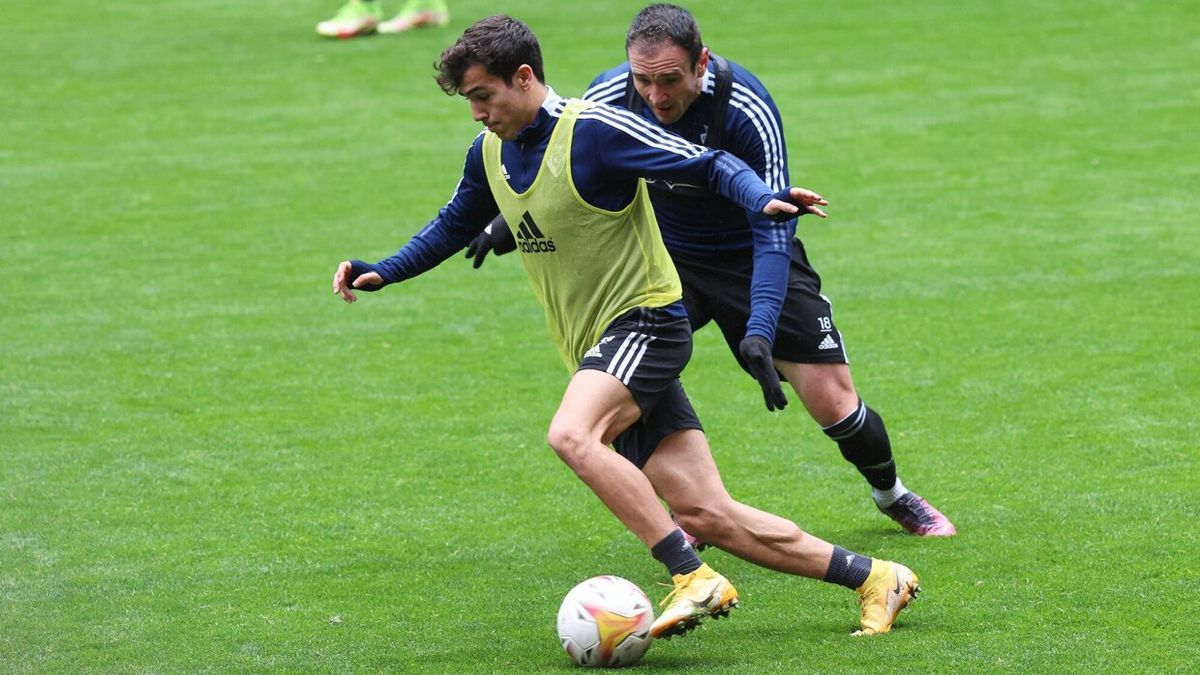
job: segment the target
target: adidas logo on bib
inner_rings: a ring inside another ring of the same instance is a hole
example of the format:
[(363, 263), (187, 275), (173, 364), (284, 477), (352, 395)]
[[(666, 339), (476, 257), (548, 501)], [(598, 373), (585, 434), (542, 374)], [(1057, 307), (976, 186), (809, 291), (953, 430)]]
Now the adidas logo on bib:
[(526, 210), (517, 229), (516, 239), (520, 249), (524, 253), (536, 253), (555, 252), (556, 250), (553, 240), (543, 234), (532, 218), (530, 213)]
[(819, 349), (822, 350), (837, 349), (839, 346), (837, 342), (833, 340), (832, 335), (827, 334), (818, 346)]

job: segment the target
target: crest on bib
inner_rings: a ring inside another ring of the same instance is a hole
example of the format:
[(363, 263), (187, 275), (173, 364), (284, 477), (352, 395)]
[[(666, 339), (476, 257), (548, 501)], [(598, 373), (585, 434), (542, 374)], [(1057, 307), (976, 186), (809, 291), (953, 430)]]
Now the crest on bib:
[(566, 155), (565, 148), (559, 146), (554, 148), (546, 158), (546, 164), (552, 174), (556, 177), (560, 176), (565, 165), (566, 159)]

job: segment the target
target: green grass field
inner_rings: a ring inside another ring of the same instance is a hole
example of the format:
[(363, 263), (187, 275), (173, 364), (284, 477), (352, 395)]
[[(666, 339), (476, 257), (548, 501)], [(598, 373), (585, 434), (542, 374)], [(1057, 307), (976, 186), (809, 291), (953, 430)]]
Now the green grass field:
[[(516, 260), (495, 259), (478, 272), (461, 260), (347, 307), (328, 292), (338, 260), (388, 256), (449, 199), (475, 128), (463, 101), (443, 95), (431, 79), (431, 61), (474, 19), (503, 10), (527, 21), (541, 37), (550, 85), (571, 96), (623, 56), (623, 33), (641, 2), (454, 2), (450, 29), (342, 42), (320, 41), (312, 30), (338, 3), (313, 0), (58, 3), (10, 0), (0, 7), (0, 587), (0, 672), (573, 672), (553, 633), (558, 601), (575, 582), (598, 573), (619, 573), (661, 598), (664, 571), (547, 449), (543, 435), (566, 379)], [(697, 333), (695, 358), (684, 376), (734, 497), (788, 515), (813, 533), (863, 553), (903, 561), (919, 572), (926, 592), (889, 636), (857, 641), (854, 593), (765, 571), (718, 552), (704, 554), (742, 590), (743, 606), (730, 619), (653, 647), (635, 672), (1194, 672), (1200, 659), (1195, 617), (1200, 581), (1200, 423), (1200, 154), (1195, 138), (1200, 108), (1200, 6), (1186, 1), (827, 2), (737, 6), (689, 1), (714, 50), (753, 69), (773, 92), (788, 127), (792, 179), (829, 197), (831, 219), (800, 228), (848, 341), (859, 391), (888, 420), (903, 479), (955, 519), (961, 535), (941, 542), (904, 536), (872, 508), (866, 486), (796, 404), (772, 417), (713, 329)]]

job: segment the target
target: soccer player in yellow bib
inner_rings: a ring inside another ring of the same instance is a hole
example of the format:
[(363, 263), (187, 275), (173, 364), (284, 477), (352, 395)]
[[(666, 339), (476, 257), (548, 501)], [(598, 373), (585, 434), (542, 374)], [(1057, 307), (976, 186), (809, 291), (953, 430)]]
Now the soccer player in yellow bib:
[(534, 292), (545, 309), (550, 332), (571, 377), (546, 437), (553, 450), (667, 569), (675, 583), (651, 632), (657, 638), (684, 633), (706, 617), (726, 615), (739, 599), (733, 583), (701, 561), (658, 498), (664, 499), (683, 527), (728, 552), (768, 568), (848, 586), (860, 593), (859, 635), (883, 633), (919, 589), (917, 576), (905, 566), (856, 554), (805, 533), (793, 522), (734, 501), (725, 489), (700, 424), (678, 378), (691, 353), (691, 332), (683, 306), (679, 279), (659, 233), (643, 179), (680, 180), (703, 185), (747, 209), (787, 221), (802, 211), (823, 216), (821, 196), (798, 187), (773, 192), (742, 160), (682, 140), (630, 113), (607, 105), (562, 98), (545, 84), (540, 48), (528, 26), (507, 16), (492, 16), (471, 26), (439, 59), (437, 80), (446, 92), (466, 97), (474, 119), (486, 127), (468, 148), (462, 180), (440, 214), (391, 257), (373, 264), (351, 259), (338, 264), (332, 287), (347, 303), (356, 301), (355, 290), (373, 291), (425, 272), (461, 250), (498, 214), (503, 214), (513, 233)]
[[(862, 400), (852, 379), (845, 338), (833, 316), (833, 307), (800, 237), (780, 237), (766, 247), (757, 245), (758, 232), (750, 225), (751, 214), (721, 197), (685, 183), (656, 181), (648, 185), (662, 238), (681, 278), (684, 302), (693, 331), (715, 323), (738, 363), (761, 384), (767, 410), (783, 409), (787, 403), (779, 375), (789, 384), (813, 420), (868, 483), (874, 506), (909, 532), (926, 537), (955, 536), (956, 527), (943, 513), (901, 481), (884, 417)], [(622, 107), (693, 143), (723, 150), (746, 161), (769, 185), (779, 188), (789, 184), (788, 153), (780, 111), (762, 81), (740, 65), (713, 54), (702, 39), (698, 22), (686, 8), (658, 2), (636, 14), (626, 35), (627, 61), (600, 74), (581, 98)], [(518, 245), (502, 221), (488, 226), (467, 249), (477, 268), (491, 251), (501, 256)]]

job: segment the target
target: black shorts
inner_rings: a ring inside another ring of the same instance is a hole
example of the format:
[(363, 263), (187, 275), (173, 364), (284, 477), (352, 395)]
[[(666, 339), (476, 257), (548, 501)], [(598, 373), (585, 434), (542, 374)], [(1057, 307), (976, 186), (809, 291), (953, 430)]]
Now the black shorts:
[(609, 325), (597, 344), (586, 353), (578, 370), (600, 370), (616, 376), (631, 392), (642, 413), (640, 418), (612, 442), (617, 451), (641, 469), (666, 435), (685, 429), (702, 429), (697, 416), (679, 381), (679, 375), (690, 359), (692, 348), (692, 334), (687, 317), (673, 316), (670, 309), (640, 307), (627, 312)]
[[(739, 350), (750, 312), (750, 293), (753, 259), (751, 251), (740, 251), (713, 257), (673, 257), (683, 285), (683, 297), (693, 331), (712, 321), (716, 322), (738, 363), (745, 369)], [(848, 363), (841, 335), (832, 320), (831, 303), (821, 293), (821, 279), (809, 263), (802, 243), (794, 238), (786, 295), (776, 331), (772, 355), (779, 359), (801, 363)]]

